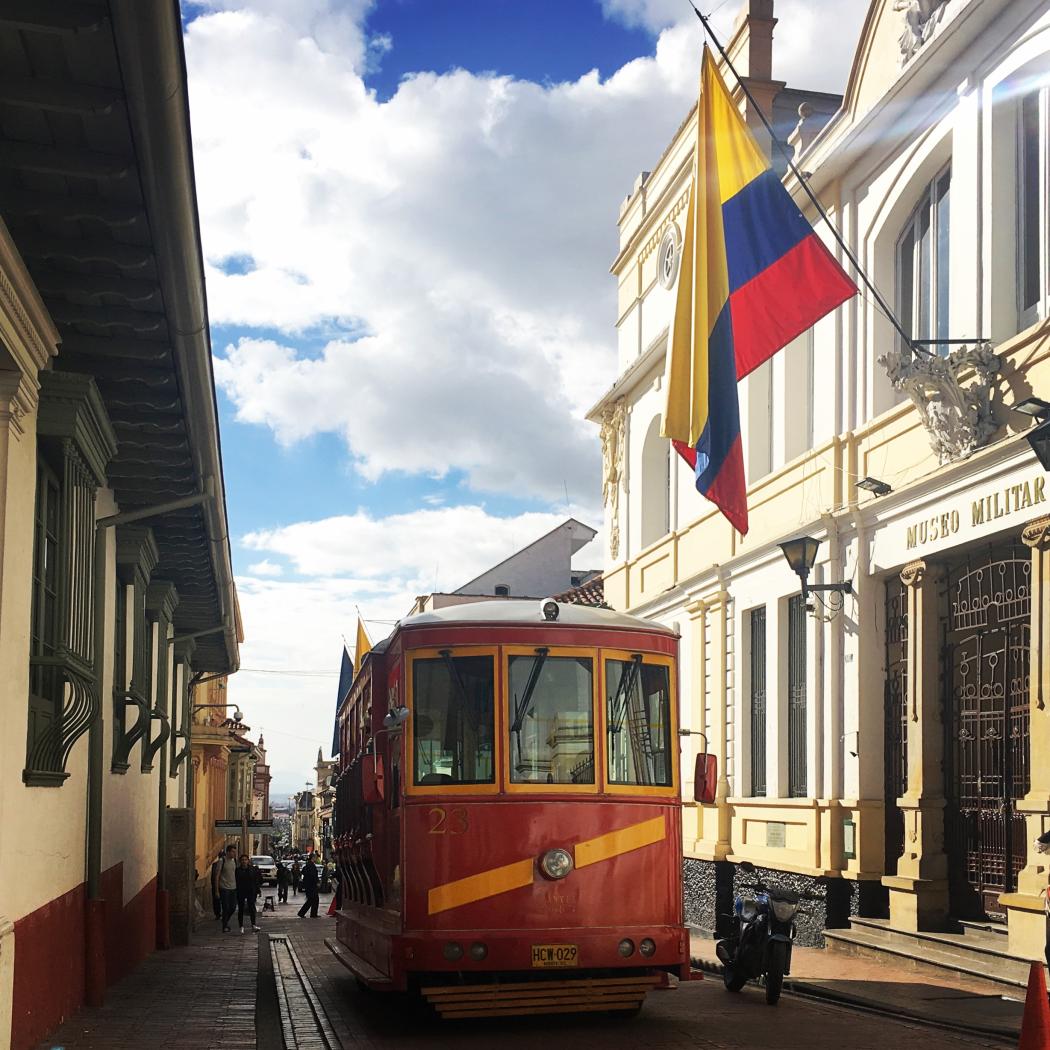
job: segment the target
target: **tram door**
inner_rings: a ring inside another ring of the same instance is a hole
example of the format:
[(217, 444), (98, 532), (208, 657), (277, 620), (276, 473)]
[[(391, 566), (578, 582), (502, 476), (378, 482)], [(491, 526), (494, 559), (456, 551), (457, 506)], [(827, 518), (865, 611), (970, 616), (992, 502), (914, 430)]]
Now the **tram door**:
[(1031, 602), (1029, 553), (1023, 546), (1007, 545), (979, 550), (948, 569), (944, 651), (946, 812), (945, 821), (952, 913), (962, 919), (1005, 919), (1005, 909), (999, 904), (998, 895), (1015, 891), (1017, 874), (1027, 861), (1024, 817), (1015, 811), (1016, 802), (1029, 790), (1029, 646)]

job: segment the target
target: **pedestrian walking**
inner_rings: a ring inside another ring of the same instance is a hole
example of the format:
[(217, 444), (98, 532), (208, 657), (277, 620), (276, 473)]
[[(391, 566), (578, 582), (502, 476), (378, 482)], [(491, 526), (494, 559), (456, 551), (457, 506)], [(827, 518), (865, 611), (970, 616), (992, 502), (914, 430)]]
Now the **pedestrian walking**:
[(221, 918), (222, 910), (221, 899), (218, 890), (218, 870), (221, 866), (224, 856), (224, 852), (220, 849), (211, 866), (209, 880), (212, 893), (212, 902), (215, 920)]
[(288, 899), (288, 890), (291, 880), (291, 876), (288, 867), (283, 863), (278, 863), (277, 872), (278, 903), (287, 903)]
[[(1050, 968), (1050, 884), (1044, 891), (1044, 906), (1046, 917), (1045, 942), (1044, 952), (1048, 968)], [(1046, 832), (1035, 841), (1035, 851), (1041, 854), (1050, 854), (1050, 832)]]
[(297, 916), (304, 919), (308, 910), (312, 918), (318, 917), (319, 901), (319, 875), (317, 867), (312, 858), (305, 863), (302, 875), (302, 886), (306, 899)]
[(293, 896), (297, 896), (298, 894), (302, 877), (302, 870), (298, 857), (296, 857), (292, 864), (291, 873), (291, 879), (293, 890)]
[(238, 918), (240, 933), (244, 934), (244, 917), (247, 912), (252, 930), (258, 931), (256, 907), (256, 899), (259, 893), (261, 878), (261, 873), (255, 866), (251, 865), (247, 854), (242, 854), (236, 871), (236, 891)]
[(216, 865), (213, 871), (213, 892), (220, 898), (222, 927), (222, 932), (229, 932), (229, 921), (237, 907), (237, 869), (238, 865), (235, 846), (231, 844), (226, 849), (221, 863)]

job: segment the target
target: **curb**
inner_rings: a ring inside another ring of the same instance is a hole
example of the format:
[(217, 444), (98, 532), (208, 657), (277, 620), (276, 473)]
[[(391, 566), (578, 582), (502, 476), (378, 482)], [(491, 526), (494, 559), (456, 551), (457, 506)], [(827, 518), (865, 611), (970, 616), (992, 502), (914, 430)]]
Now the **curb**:
[[(830, 990), (826, 986), (811, 984), (804, 980), (798, 980), (786, 977), (783, 984), (784, 991), (803, 998), (826, 1002), (848, 1008), (955, 1032), (1004, 1040), (1015, 1047), (1019, 1031), (994, 1025), (965, 1024), (928, 1016), (919, 1012), (893, 1006), (877, 1001)], [(720, 977), (725, 969), (718, 961), (691, 958), (691, 967)], [(748, 982), (757, 987), (765, 987), (762, 979)]]

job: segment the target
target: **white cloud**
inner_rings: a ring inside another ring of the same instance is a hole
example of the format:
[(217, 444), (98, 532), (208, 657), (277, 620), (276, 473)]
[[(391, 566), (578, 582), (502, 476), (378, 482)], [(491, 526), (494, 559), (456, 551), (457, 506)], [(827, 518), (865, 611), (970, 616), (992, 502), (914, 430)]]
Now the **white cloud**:
[(267, 559), (248, 565), (247, 571), (249, 575), (271, 577), (277, 577), (283, 575), (283, 570), (282, 566)]

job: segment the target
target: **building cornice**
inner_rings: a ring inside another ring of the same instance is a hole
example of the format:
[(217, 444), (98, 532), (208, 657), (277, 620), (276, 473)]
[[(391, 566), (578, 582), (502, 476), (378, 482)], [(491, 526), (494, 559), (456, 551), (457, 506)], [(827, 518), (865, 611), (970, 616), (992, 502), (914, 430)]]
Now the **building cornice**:
[(602, 410), (609, 404), (634, 389), (640, 379), (665, 357), (668, 331), (665, 327), (650, 344), (648, 348), (633, 362), (629, 366), (588, 411), (585, 418), (592, 422), (600, 423)]
[(0, 217), (0, 337), (0, 342), (13, 358), (22, 374), (30, 379), (35, 389), (38, 374), (56, 354), (60, 336), (24, 263), (11, 238), (6, 225)]

